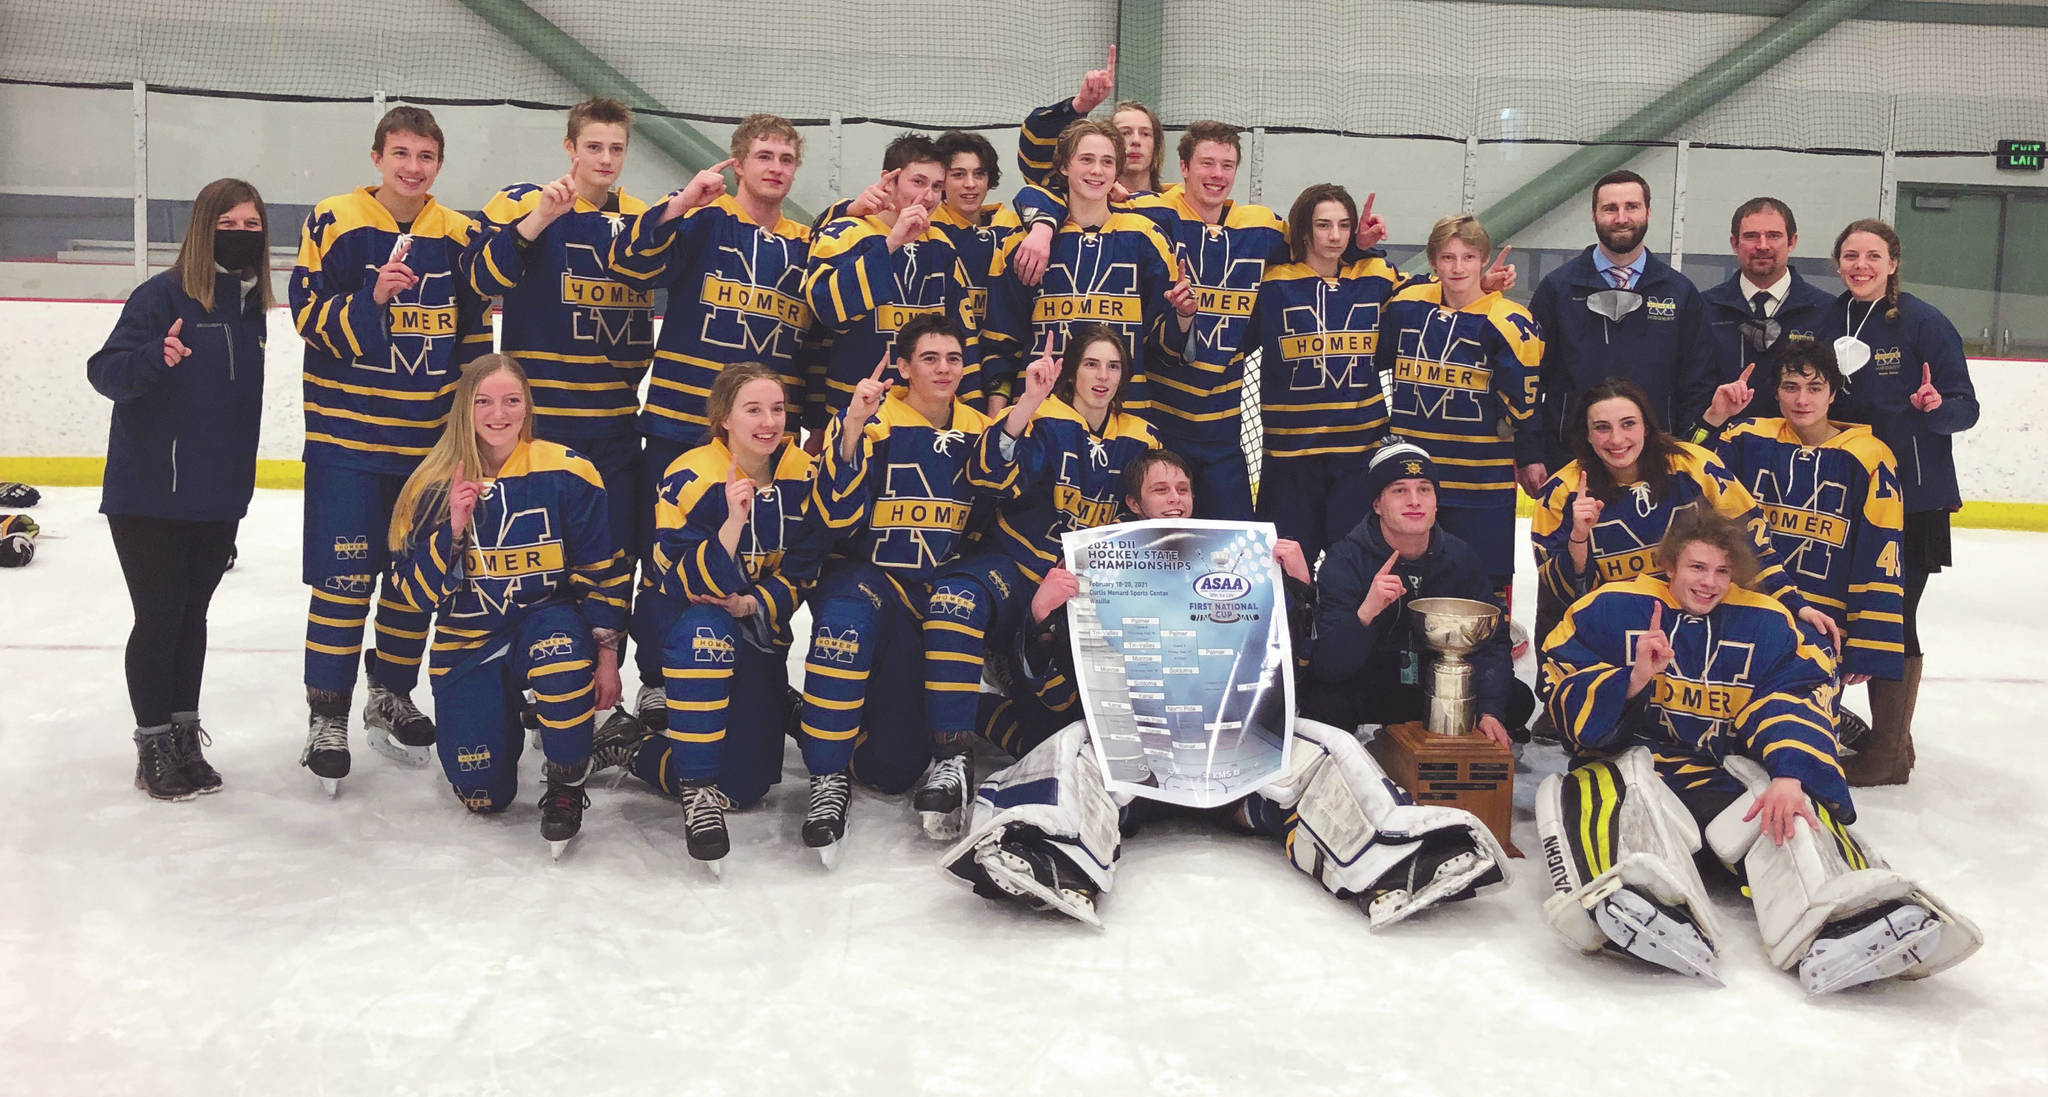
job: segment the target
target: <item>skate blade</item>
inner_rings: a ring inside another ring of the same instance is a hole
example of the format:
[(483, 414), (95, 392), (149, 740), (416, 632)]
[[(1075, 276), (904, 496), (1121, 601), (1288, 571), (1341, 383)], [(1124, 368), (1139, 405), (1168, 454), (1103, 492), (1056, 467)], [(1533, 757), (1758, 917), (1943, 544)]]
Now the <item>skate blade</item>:
[(977, 855), (976, 860), (996, 887), (1013, 895), (1036, 901), (1045, 909), (1054, 910), (1100, 930), (1104, 928), (1092, 899), (1085, 895), (1069, 890), (1056, 890), (1048, 887), (1031, 874), (1028, 864), (997, 848), (991, 855)]
[(823, 866), (828, 870), (835, 869), (838, 865), (841, 853), (839, 842), (834, 842), (827, 845), (814, 848)]
[[(1370, 928), (1375, 931), (1397, 923), (1441, 903), (1471, 886), (1496, 867), (1492, 858), (1476, 852), (1469, 852), (1448, 859), (1439, 865), (1432, 880), (1413, 894), (1405, 890), (1391, 892), (1376, 898), (1366, 908)], [(1399, 902), (1389, 902), (1398, 896)]]
[(387, 731), (379, 729), (370, 732), (366, 737), (369, 745), (374, 751), (403, 766), (416, 769), (424, 769), (431, 763), (433, 748), (428, 746), (409, 746), (398, 741)]
[(948, 841), (957, 840), (964, 831), (966, 811), (964, 807), (953, 811), (947, 812), (919, 811), (923, 832), (927, 838)]
[(318, 777), (328, 797), (332, 799), (337, 797), (342, 780), (338, 778)]
[(1697, 978), (1717, 988), (1724, 985), (1713, 972), (1713, 951), (1696, 929), (1668, 916), (1641, 897), (1625, 890), (1615, 892), (1593, 909), (1596, 923), (1610, 940), (1630, 955), (1680, 974)]
[(559, 861), (571, 842), (571, 839), (547, 840), (550, 848), (551, 861)]
[(1889, 927), (1875, 945), (1858, 957), (1844, 956), (1839, 967), (1826, 962), (1826, 956), (1811, 954), (1800, 966), (1800, 976), (1809, 997), (1817, 997), (1864, 984), (1894, 977), (1923, 962), (1924, 957), (1938, 946), (1942, 924), (1929, 916), (1923, 923), (1902, 933)]
[(707, 872), (715, 880), (722, 880), (723, 864), (722, 858), (702, 862)]

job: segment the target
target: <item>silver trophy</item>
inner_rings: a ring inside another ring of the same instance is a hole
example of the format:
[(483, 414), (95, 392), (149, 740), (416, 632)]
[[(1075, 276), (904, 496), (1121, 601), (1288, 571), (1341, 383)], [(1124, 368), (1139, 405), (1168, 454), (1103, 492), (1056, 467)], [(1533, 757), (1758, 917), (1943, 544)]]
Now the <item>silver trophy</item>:
[(1499, 624), (1499, 610), (1490, 603), (1467, 599), (1441, 597), (1413, 600), (1408, 607), (1422, 640), (1436, 655), (1428, 682), (1427, 732), (1439, 736), (1463, 736), (1473, 733), (1476, 721), (1476, 697), (1472, 685), (1473, 667), (1463, 658), (1491, 638)]

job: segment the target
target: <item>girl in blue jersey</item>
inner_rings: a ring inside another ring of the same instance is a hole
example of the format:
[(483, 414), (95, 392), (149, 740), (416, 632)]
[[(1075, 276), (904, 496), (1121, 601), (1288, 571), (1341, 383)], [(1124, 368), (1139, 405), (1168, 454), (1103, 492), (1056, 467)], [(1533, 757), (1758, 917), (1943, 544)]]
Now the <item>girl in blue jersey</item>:
[(1534, 416), (1539, 367), (1544, 349), (1542, 333), (1526, 309), (1481, 287), (1492, 241), (1475, 217), (1460, 214), (1439, 220), (1430, 234), (1427, 251), (1436, 280), (1414, 284), (1398, 292), (1383, 311), (1376, 354), (1380, 370), (1391, 372), (1391, 432), (1425, 448), (1443, 471), (1439, 490), (1439, 523), (1474, 548), (1503, 595), (1514, 571), (1515, 487), (1524, 469), (1541, 463), (1541, 445)]
[(678, 457), (662, 479), (656, 504), (657, 531), (651, 563), (666, 594), (688, 604), (664, 638), (667, 723), (643, 737), (637, 723), (627, 719), (629, 734), (614, 742), (609, 724), (596, 752), (598, 768), (621, 763), (652, 787), (682, 800), (689, 854), (716, 867), (731, 847), (723, 813), (758, 802), (780, 777), (784, 736), (790, 726), (786, 668), (792, 639), (790, 623), (802, 590), (815, 580), (821, 527), (809, 520), (813, 459), (787, 440), (787, 392), (774, 372), (760, 363), (726, 366), (714, 381), (707, 402), (713, 440)]
[(509, 806), (516, 792), (518, 759), (522, 749), (521, 694), (531, 690), (545, 756), (541, 830), (557, 854), (580, 827), (595, 711), (615, 704), (620, 693), (616, 641), (625, 623), (628, 573), (612, 538), (602, 478), (590, 461), (558, 444), (533, 439), (530, 390), (523, 369), (509, 356), (492, 354), (464, 369), (448, 426), (400, 492), (389, 531), (394, 597), (406, 608), (436, 618), (429, 677), (441, 723), (437, 746), (444, 771), (459, 799), (473, 812), (494, 813)]
[(1922, 648), (1917, 625), (1918, 607), (1929, 576), (1952, 563), (1949, 514), (1961, 505), (1953, 458), (1953, 436), (1974, 426), (1980, 414), (1960, 337), (1953, 324), (1932, 305), (1899, 290), (1901, 246), (1897, 233), (1882, 220), (1853, 221), (1838, 235), (1833, 255), (1847, 289), (1826, 314), (1819, 338), (1834, 341), (1839, 364), (1848, 381), (1837, 410), (1842, 419), (1866, 423), (1895, 456), (1904, 497), (1902, 573), (1905, 671), (1900, 683), (1872, 682), (1872, 737), (1855, 757), (1849, 776), (1858, 784), (1905, 783), (1913, 761), (1911, 726), (1922, 670)]
[(1297, 541), (1310, 563), (1363, 520), (1371, 504), (1364, 487), (1364, 470), (1387, 432), (1387, 406), (1374, 360), (1383, 308), (1400, 276), (1382, 257), (1367, 256), (1345, 263), (1359, 211), (1345, 187), (1318, 183), (1298, 195), (1287, 218), (1291, 262), (1267, 265), (1241, 351), (1260, 353), (1259, 388), (1264, 455), (1257, 504), (1258, 518), (1275, 523), (1279, 538)]
[(173, 267), (136, 287), (104, 347), (90, 358), (86, 372), (95, 389), (114, 402), (101, 504), (133, 605), (135, 622), (127, 641), (125, 669), (138, 753), (136, 784), (158, 800), (181, 800), (221, 789), (221, 777), (203, 757), (198, 705), (207, 643), (207, 607), (232, 553), (238, 526), (253, 493), (264, 380), (266, 312), (271, 296), (266, 209), (256, 189), (239, 179), (221, 179), (206, 185), (194, 201), (189, 230)]
[(1740, 523), (1749, 533), (1759, 566), (1753, 585), (1779, 600), (1800, 619), (1839, 645), (1839, 630), (1826, 614), (1808, 605), (1771, 545), (1766, 519), (1753, 498), (1712, 453), (1663, 432), (1642, 389), (1626, 379), (1610, 378), (1590, 388), (1575, 405), (1581, 413), (1567, 424), (1567, 438), (1576, 458), (1552, 476), (1541, 494), (1531, 528), (1539, 581), (1538, 634), (1549, 645), (1552, 627), (1571, 603), (1602, 585), (1631, 579), (1654, 569), (1656, 548), (1676, 515), (1703, 506)]

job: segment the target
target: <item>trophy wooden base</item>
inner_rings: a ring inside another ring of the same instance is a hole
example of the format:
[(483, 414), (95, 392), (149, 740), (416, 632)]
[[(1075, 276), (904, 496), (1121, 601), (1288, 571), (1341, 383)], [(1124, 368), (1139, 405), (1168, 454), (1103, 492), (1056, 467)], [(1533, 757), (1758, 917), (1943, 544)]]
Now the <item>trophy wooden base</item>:
[(1513, 806), (1514, 760), (1510, 749), (1496, 744), (1482, 735), (1442, 736), (1430, 734), (1421, 722), (1410, 722), (1384, 727), (1369, 747), (1388, 775), (1420, 804), (1454, 806), (1471, 812), (1484, 823), (1509, 856), (1522, 857), (1510, 839)]

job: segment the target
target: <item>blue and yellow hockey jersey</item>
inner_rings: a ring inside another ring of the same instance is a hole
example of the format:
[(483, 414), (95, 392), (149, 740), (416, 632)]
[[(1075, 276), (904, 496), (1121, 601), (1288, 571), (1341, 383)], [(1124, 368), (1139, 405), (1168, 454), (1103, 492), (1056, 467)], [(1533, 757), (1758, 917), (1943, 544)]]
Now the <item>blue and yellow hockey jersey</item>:
[(1586, 569), (1574, 571), (1567, 543), (1571, 529), (1568, 519), (1581, 473), (1576, 460), (1564, 466), (1545, 484), (1530, 523), (1539, 582), (1562, 603), (1569, 603), (1602, 585), (1627, 580), (1653, 571), (1655, 550), (1677, 513), (1703, 505), (1742, 525), (1749, 534), (1759, 571), (1752, 584), (1785, 604), (1794, 613), (1808, 606), (1799, 588), (1786, 573), (1772, 545), (1765, 516), (1754, 499), (1709, 450), (1674, 439), (1675, 452), (1667, 472), (1661, 499), (1653, 499), (1647, 483), (1640, 481), (1623, 486), (1616, 500), (1606, 503), (1591, 532)]
[(920, 315), (947, 315), (965, 334), (965, 363), (956, 398), (971, 404), (980, 404), (977, 322), (969, 300), (970, 286), (950, 238), (936, 226), (891, 253), (886, 245), (890, 227), (877, 216), (833, 220), (813, 239), (804, 287), (806, 299), (820, 327), (830, 332), (831, 346), (826, 354), (821, 405), (834, 415), (844, 411), (859, 380), (869, 377), (877, 364), (894, 346), (898, 330)]
[(402, 230), (368, 186), (317, 203), (305, 222), (289, 295), (295, 326), (306, 343), (303, 371), (304, 460), (399, 476), (408, 475), (439, 437), (462, 366), (493, 349), (488, 302), (474, 293), (459, 271), (459, 256), (476, 228), (470, 219), (430, 198), (407, 229), (413, 240), (405, 262), (420, 280), (381, 306), (373, 298), (378, 269), (387, 263)]
[(661, 225), (658, 208), (613, 241), (609, 262), (611, 275), (626, 285), (643, 290), (669, 289), (647, 396), (639, 421), (641, 433), (690, 444), (700, 441), (707, 422), (705, 406), (713, 379), (724, 366), (752, 360), (773, 369), (788, 389), (792, 403), (800, 404), (805, 383), (798, 350), (813, 321), (802, 284), (808, 261), (810, 228), (786, 217), (766, 228), (751, 221), (729, 194)]
[(1130, 211), (1113, 212), (1100, 228), (1086, 228), (1070, 220), (1059, 227), (1053, 239), (1047, 269), (1037, 286), (1024, 286), (1009, 268), (1011, 256), (1024, 234), (1012, 234), (994, 260), (989, 314), (981, 335), (983, 387), (1018, 375), (1023, 361), (1043, 353), (1061, 356), (1070, 324), (1092, 321), (1108, 324), (1122, 336), (1132, 356), (1131, 374), (1124, 390), (1124, 407), (1149, 419), (1148, 370), (1178, 362), (1188, 336), (1179, 329), (1165, 295), (1180, 278), (1174, 250), (1148, 218)]
[(1382, 308), (1400, 280), (1397, 272), (1383, 259), (1371, 256), (1345, 265), (1334, 279), (1325, 279), (1305, 263), (1276, 263), (1267, 267), (1240, 351), (1243, 356), (1256, 350), (1261, 356), (1259, 384), (1265, 454), (1269, 460), (1369, 452), (1381, 444), (1387, 432), (1388, 412), (1375, 359)]
[(1286, 228), (1282, 219), (1264, 206), (1226, 203), (1217, 224), (1208, 224), (1186, 201), (1183, 186), (1175, 183), (1160, 194), (1134, 197), (1130, 211), (1149, 217), (1174, 246), (1184, 275), (1191, 281), (1199, 305), (1182, 359), (1158, 363), (1151, 371), (1153, 422), (1169, 435), (1201, 442), (1228, 442), (1238, 440), (1243, 383), (1241, 350), (1268, 259), (1286, 248)]
[(1538, 380), (1544, 345), (1541, 331), (1525, 309), (1493, 292), (1455, 311), (1442, 305), (1442, 286), (1434, 281), (1409, 285), (1396, 293), (1383, 311), (1377, 354), (1378, 369), (1392, 373), (1390, 432), (1428, 449), (1441, 471), (1438, 500), (1441, 506), (1496, 506), (1513, 499), (1516, 464), (1540, 461), (1542, 447), (1535, 418)]
[(656, 498), (657, 532), (653, 560), (663, 592), (679, 599), (751, 594), (759, 604), (768, 639), (782, 647), (791, 644), (790, 622), (803, 590), (815, 581), (821, 555), (811, 546), (823, 536), (823, 527), (809, 518), (813, 485), (813, 459), (796, 446), (786, 444), (771, 459), (773, 483), (755, 485), (755, 501), (733, 551), (727, 552), (719, 534), (729, 515), (725, 487), (733, 473), (733, 455), (723, 442), (715, 440), (681, 454), (664, 473)]
[(1057, 397), (1048, 397), (1036, 411), (1024, 435), (1015, 441), (1007, 458), (1003, 454), (1001, 421), (983, 435), (976, 460), (976, 480), (998, 486), (1003, 498), (994, 527), (986, 538), (1037, 581), (1063, 558), (1061, 533), (1114, 523), (1121, 507), (1123, 470), (1159, 442), (1151, 427), (1134, 415), (1112, 413), (1099, 434), (1090, 429), (1082, 415)]
[(1843, 630), (1842, 672), (1898, 680), (1904, 672), (1901, 540), (1903, 497), (1892, 452), (1865, 427), (1836, 424), (1842, 432), (1819, 446), (1805, 446), (1786, 420), (1776, 418), (1731, 422), (1718, 437), (1715, 450), (1732, 477), (1747, 487), (1768, 521), (1771, 539), (1786, 571), (1808, 602), (1830, 615)]
[(479, 654), (530, 611), (546, 604), (573, 604), (592, 630), (625, 628), (630, 578), (622, 553), (612, 544), (602, 479), (588, 460), (559, 444), (536, 440), (518, 445), (477, 501), (467, 532), (458, 547), (445, 518), (430, 531), (416, 527), (439, 507), (441, 493), (425, 493), (404, 536), (411, 544), (397, 554), (391, 574), (394, 600), (417, 611), (437, 614), (429, 673), (437, 676)]
[(540, 186), (524, 182), (502, 189), (483, 209), (480, 229), (463, 253), (463, 272), (476, 294), (503, 299), (499, 349), (521, 362), (532, 385), (537, 428), (549, 439), (573, 441), (630, 437), (639, 407), (639, 387), (654, 352), (653, 295), (649, 289), (627, 286), (610, 275), (609, 258), (614, 238), (628, 231), (647, 205), (621, 191), (612, 191), (602, 209), (577, 196), (573, 208), (550, 224), (530, 243), (519, 236), (515, 224), (540, 205)]
[[(1844, 822), (1854, 822), (1849, 792), (1836, 755), (1834, 661), (1776, 600), (1738, 587), (1704, 617), (1685, 614), (1662, 576), (1648, 575), (1605, 586), (1574, 604), (1545, 642), (1543, 671), (1550, 686), (1548, 712), (1568, 746), (1578, 752), (1617, 753), (1638, 744), (1649, 747), (1666, 782), (1679, 791), (1722, 780), (1721, 759), (1740, 753), (1760, 763), (1772, 776), (1797, 778), (1807, 794), (1829, 805)], [(1636, 646), (1661, 602), (1661, 626), (1672, 646), (1675, 658), (1634, 703), (1627, 695)]]
[(1011, 234), (1020, 228), (1016, 213), (1000, 203), (986, 203), (971, 223), (942, 203), (932, 214), (932, 224), (947, 236), (959, 258), (969, 289), (969, 304), (978, 327), (984, 323), (988, 314), (988, 301), (996, 258)]
[(822, 469), (815, 483), (813, 503), (842, 555), (882, 567), (901, 580), (926, 581), (961, 553), (976, 500), (1001, 490), (998, 484), (975, 477), (971, 465), (990, 419), (956, 399), (948, 422), (942, 426), (931, 423), (907, 403), (907, 390), (900, 386), (889, 391), (875, 417), (865, 425), (861, 443), (852, 462), (841, 461), (839, 439), (845, 416), (835, 417), (826, 430)]

